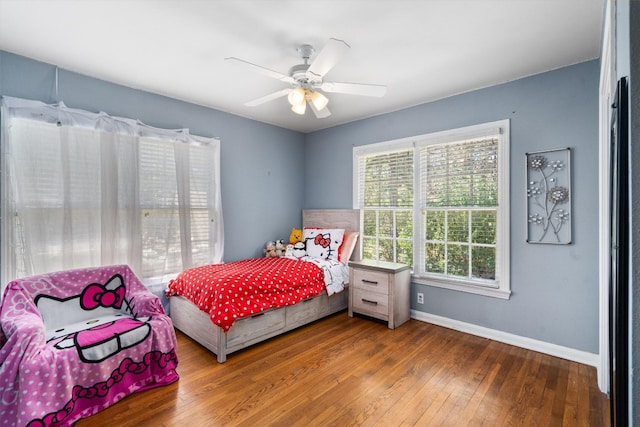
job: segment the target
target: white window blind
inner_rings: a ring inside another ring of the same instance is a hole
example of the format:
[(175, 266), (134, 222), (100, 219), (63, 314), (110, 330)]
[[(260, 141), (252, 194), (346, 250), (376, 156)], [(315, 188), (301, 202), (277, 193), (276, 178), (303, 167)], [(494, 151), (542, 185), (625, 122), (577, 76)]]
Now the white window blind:
[(380, 208), (413, 207), (413, 148), (399, 151), (375, 155), (363, 156), (359, 159), (360, 165), (359, 180), (363, 190), (360, 194), (359, 205), (366, 208)]

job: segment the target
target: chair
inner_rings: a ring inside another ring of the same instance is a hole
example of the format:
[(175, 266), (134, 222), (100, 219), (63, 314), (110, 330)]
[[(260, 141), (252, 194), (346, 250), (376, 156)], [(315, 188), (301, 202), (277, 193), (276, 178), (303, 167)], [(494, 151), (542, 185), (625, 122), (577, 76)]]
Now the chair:
[(7, 285), (0, 307), (0, 425), (31, 426), (70, 426), (80, 419), (88, 417), (114, 404), (130, 394), (172, 383), (178, 379), (175, 332), (170, 318), (166, 315), (158, 297), (149, 292), (127, 265), (118, 265), (56, 272), (14, 280)]

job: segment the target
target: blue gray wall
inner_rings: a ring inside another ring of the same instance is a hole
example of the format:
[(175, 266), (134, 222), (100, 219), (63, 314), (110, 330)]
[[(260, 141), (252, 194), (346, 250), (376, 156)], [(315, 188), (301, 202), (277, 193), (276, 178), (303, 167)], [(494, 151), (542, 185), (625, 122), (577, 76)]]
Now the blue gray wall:
[[(306, 169), (305, 207), (347, 208), (352, 206), (352, 148), (357, 146), (510, 118), (511, 128), (511, 278), (512, 297), (508, 301), (438, 288), (413, 284), (412, 309), (530, 338), (598, 354), (598, 103), (599, 61), (591, 61), (434, 102), (313, 133), (307, 135), (306, 164), (321, 158), (321, 164), (331, 165), (331, 172), (310, 168)], [(573, 244), (568, 246), (534, 245), (525, 243), (526, 201), (524, 160), (526, 152), (564, 147), (572, 147), (573, 223)], [(425, 303), (418, 305), (413, 297), (417, 291), (425, 293)]]
[(304, 142), (303, 134), (203, 107), (129, 88), (59, 69), (57, 100), (55, 88), (55, 66), (34, 61), (23, 57), (0, 51), (0, 95), (4, 95), (53, 103), (61, 100), (69, 107), (95, 111), (104, 111), (111, 115), (138, 119), (147, 124), (162, 128), (189, 128), (191, 133), (208, 137), (216, 136), (221, 138), (221, 187), (225, 236), (225, 261), (231, 261), (254, 256), (261, 256), (266, 240), (288, 239), (292, 226), (301, 226), (301, 211), (303, 206), (304, 184), (298, 177), (303, 176)]
[[(512, 214), (511, 275), (512, 297), (509, 301), (417, 285), (412, 286), (425, 294), (425, 304), (419, 305), (412, 301), (413, 309), (592, 353), (598, 353), (598, 243), (597, 239), (598, 61), (592, 61), (489, 88), (305, 135), (202, 107), (120, 86), (60, 69), (58, 98), (71, 107), (138, 119), (150, 125), (167, 128), (187, 127), (195, 134), (221, 137), (222, 168), (221, 173), (225, 228), (225, 261), (260, 255), (264, 241), (288, 237), (291, 227), (300, 225), (302, 208), (352, 208), (352, 148), (356, 146), (503, 119), (511, 119), (511, 210)], [(573, 234), (575, 243), (569, 246), (529, 245), (525, 243), (525, 215), (524, 152), (572, 146), (573, 212)], [(50, 102), (55, 102), (55, 67), (0, 51), (0, 94)], [(304, 167), (321, 163), (325, 169)]]

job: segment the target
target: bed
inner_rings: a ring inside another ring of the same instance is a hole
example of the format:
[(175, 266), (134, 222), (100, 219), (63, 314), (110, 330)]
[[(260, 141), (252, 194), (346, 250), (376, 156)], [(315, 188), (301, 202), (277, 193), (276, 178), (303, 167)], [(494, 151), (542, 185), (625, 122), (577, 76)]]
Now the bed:
[[(337, 293), (329, 289), (330, 297), (325, 288), (319, 294), (302, 298), (299, 302), (279, 308), (266, 309), (233, 321), (230, 327), (217, 321), (221, 326), (214, 324), (208, 312), (202, 310), (189, 299), (182, 295), (173, 295), (169, 297), (170, 313), (175, 328), (187, 335), (215, 354), (219, 363), (225, 362), (229, 354), (343, 310), (348, 307), (348, 289)], [(360, 210), (340, 209), (330, 209), (328, 210), (303, 210), (303, 228), (343, 229), (347, 232), (359, 232), (360, 224)], [(356, 260), (361, 256), (357, 244), (349, 259)], [(180, 280), (185, 271), (176, 280)], [(169, 289), (177, 287), (171, 284)], [(308, 291), (314, 295), (316, 291)], [(200, 306), (204, 304), (199, 300)]]

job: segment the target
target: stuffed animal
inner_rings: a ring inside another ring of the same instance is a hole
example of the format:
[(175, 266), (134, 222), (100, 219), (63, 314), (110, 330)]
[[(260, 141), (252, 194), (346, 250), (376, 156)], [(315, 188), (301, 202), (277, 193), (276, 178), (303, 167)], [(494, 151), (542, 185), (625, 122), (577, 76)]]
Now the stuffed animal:
[(301, 229), (292, 228), (292, 231), (289, 238), (289, 243), (293, 245), (294, 245), (299, 242), (302, 242), (303, 238), (303, 233)]
[(301, 241), (294, 244), (292, 252), (294, 257), (299, 258), (304, 257), (306, 254), (306, 247), (304, 242)]
[(264, 250), (265, 256), (266, 257), (275, 257), (276, 255), (276, 245), (274, 241), (270, 241), (266, 243), (266, 246)]
[(293, 253), (294, 247), (294, 245), (292, 244), (287, 244), (286, 246), (285, 253), (285, 257), (290, 258), (294, 257)]
[(284, 256), (285, 255), (285, 251), (286, 249), (284, 244), (284, 240), (276, 240), (275, 245), (275, 256), (280, 257)]

